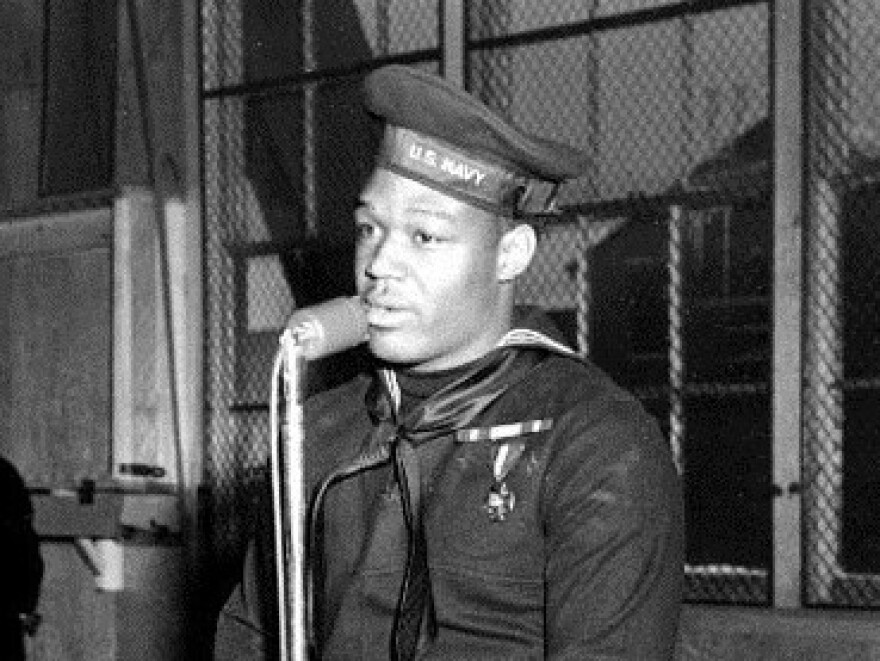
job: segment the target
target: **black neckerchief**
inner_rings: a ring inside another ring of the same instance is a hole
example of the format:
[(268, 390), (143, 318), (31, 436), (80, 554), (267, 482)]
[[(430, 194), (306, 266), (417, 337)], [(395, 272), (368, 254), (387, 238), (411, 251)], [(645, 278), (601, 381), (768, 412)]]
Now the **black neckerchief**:
[(464, 365), (458, 366), (445, 370), (433, 372), (415, 372), (411, 370), (400, 370), (395, 372), (396, 379), (400, 394), (399, 410), (398, 415), (399, 419), (405, 418), (427, 399), (442, 389), (463, 376), (474, 367), (475, 363), (471, 362)]

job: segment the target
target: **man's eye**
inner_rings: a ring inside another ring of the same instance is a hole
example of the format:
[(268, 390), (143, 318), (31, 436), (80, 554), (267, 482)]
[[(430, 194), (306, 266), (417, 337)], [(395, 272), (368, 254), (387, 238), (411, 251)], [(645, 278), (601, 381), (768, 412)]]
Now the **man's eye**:
[(362, 222), (356, 224), (356, 234), (358, 239), (362, 240), (370, 238), (375, 232), (375, 227), (370, 223)]
[(414, 233), (414, 238), (415, 242), (421, 245), (428, 245), (436, 243), (440, 240), (438, 236), (429, 232), (423, 230), (419, 230)]

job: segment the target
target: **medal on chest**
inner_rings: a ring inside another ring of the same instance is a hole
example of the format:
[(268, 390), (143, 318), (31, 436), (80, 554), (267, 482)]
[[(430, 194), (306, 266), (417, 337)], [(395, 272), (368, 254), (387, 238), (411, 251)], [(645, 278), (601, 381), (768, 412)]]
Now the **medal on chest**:
[(524, 452), (525, 444), (521, 437), (550, 430), (553, 423), (552, 419), (537, 419), (523, 422), (512, 423), (488, 427), (467, 429), (457, 432), (456, 441), (462, 443), (490, 442), (493, 446), (494, 457), (492, 466), (493, 478), (482, 508), (492, 522), (502, 522), (513, 512), (516, 505), (516, 495), (509, 485), (507, 479), (511, 471)]
[(516, 505), (516, 494), (511, 490), (506, 481), (509, 473), (523, 452), (526, 443), (520, 441), (500, 443), (496, 449), (493, 464), (493, 481), (489, 489), (483, 508), (492, 522), (503, 522), (513, 511)]
[(483, 507), (492, 522), (496, 522), (503, 521), (513, 511), (516, 501), (515, 493), (510, 490), (506, 482), (502, 481), (500, 482), (493, 482)]

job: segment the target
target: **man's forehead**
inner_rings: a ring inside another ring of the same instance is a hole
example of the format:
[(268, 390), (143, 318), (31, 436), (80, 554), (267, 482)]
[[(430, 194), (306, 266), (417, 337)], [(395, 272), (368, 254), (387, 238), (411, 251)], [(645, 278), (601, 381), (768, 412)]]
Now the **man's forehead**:
[(472, 222), (480, 218), (493, 219), (495, 215), (475, 206), (439, 188), (432, 187), (412, 177), (400, 173), (391, 168), (380, 165), (376, 167), (361, 196), (361, 202), (369, 208), (378, 212), (382, 210), (404, 212), (417, 215), (432, 215), (450, 220)]

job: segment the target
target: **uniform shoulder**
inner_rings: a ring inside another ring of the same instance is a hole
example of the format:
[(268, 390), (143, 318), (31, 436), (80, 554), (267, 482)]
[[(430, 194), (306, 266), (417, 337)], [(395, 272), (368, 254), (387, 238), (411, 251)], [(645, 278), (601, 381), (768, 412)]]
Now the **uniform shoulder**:
[(637, 446), (652, 452), (659, 450), (665, 454), (669, 446), (661, 433), (658, 422), (635, 395), (619, 385), (606, 373), (590, 361), (561, 356), (552, 356), (543, 366), (533, 385), (531, 396), (543, 398), (555, 422), (555, 428), (573, 444), (579, 438), (581, 444), (602, 446), (606, 445), (618, 452), (626, 452), (628, 447)]
[(671, 449), (656, 420), (635, 395), (616, 384), (606, 373), (589, 361), (577, 361), (554, 357), (546, 366), (545, 381), (553, 381), (554, 385), (545, 395), (551, 400), (554, 419), (548, 468), (553, 477), (547, 481), (549, 495), (564, 493), (567, 486), (576, 485), (579, 493), (588, 493), (595, 489), (610, 489), (631, 495), (635, 501), (647, 504), (656, 499), (665, 503), (673, 503), (680, 488)]
[(618, 384), (612, 377), (590, 360), (566, 355), (557, 354), (552, 356), (544, 363), (545, 379), (554, 384), (559, 391), (559, 395), (566, 399), (570, 398), (574, 400), (604, 400), (637, 403), (636, 397), (630, 392)]

